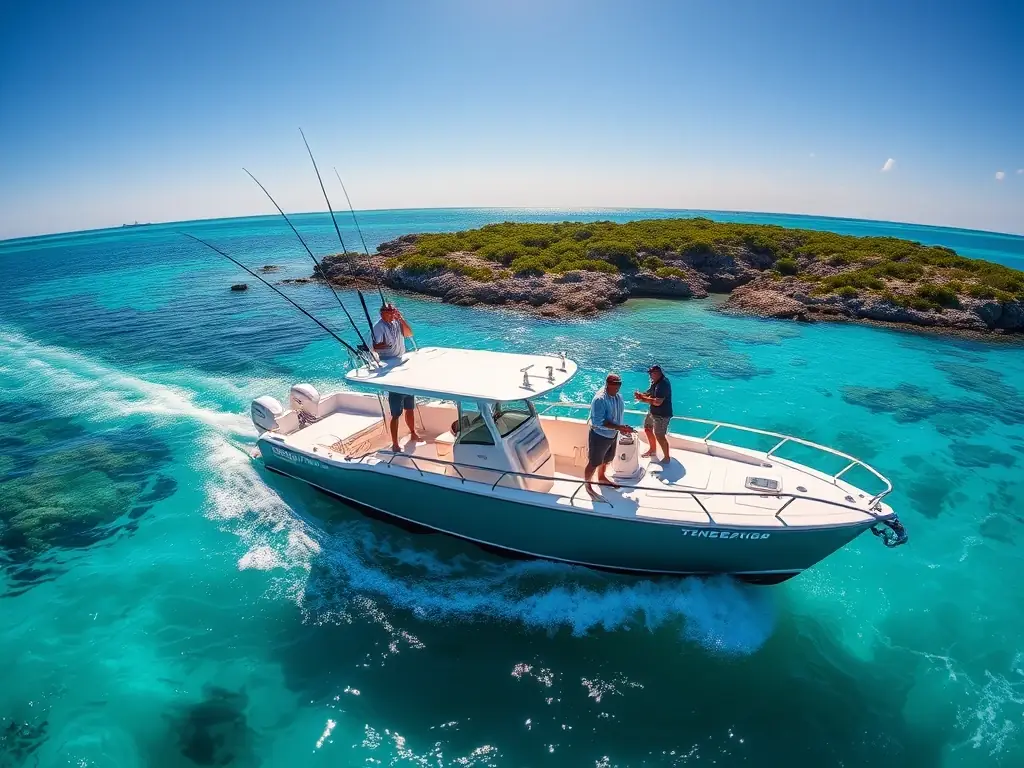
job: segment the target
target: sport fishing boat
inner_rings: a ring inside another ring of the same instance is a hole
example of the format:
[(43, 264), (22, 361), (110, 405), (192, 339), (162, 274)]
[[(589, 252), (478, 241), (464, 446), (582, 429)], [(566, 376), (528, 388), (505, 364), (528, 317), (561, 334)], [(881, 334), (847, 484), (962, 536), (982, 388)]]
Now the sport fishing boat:
[[(893, 510), (883, 502), (893, 485), (872, 467), (844, 453), (794, 437), (703, 419), (674, 417), (668, 438), (673, 460), (663, 465), (642, 457), (634, 436), (620, 436), (610, 475), (620, 487), (600, 486), (601, 499), (592, 499), (585, 490), (588, 430), (586, 406), (540, 400), (572, 379), (578, 366), (566, 357), (433, 347), (414, 350), (393, 361), (358, 360), (345, 379), (365, 392), (320, 393), (309, 383), (291, 388), (288, 409), (269, 395), (253, 401), (250, 413), (259, 433), (256, 452), (268, 470), (299, 480), (370, 513), (416, 527), (458, 537), (513, 556), (527, 556), (622, 572), (685, 575), (727, 574), (758, 583), (778, 583), (804, 571), (869, 529), (888, 545), (902, 545), (908, 536)], [(417, 397), (415, 441), (401, 419), (399, 452), (392, 452), (384, 405), (389, 391)], [(755, 438), (775, 444), (766, 452), (742, 446)], [(855, 475), (879, 487), (872, 493), (847, 481)], [(782, 456), (794, 448), (808, 460), (803, 463)], [(823, 462), (838, 467), (834, 473), (811, 465)], [(626, 411), (638, 423), (644, 413)]]

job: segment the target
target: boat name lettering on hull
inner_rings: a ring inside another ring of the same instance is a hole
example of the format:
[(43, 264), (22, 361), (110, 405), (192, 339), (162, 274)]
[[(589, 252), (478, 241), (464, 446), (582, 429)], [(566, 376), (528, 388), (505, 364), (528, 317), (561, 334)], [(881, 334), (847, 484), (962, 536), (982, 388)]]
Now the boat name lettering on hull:
[(321, 463), (314, 459), (282, 449), (276, 446), (270, 446), (274, 455), (289, 462), (297, 464), (303, 464), (318, 468), (321, 468)]
[(700, 528), (681, 528), (681, 533), (686, 536), (716, 539), (746, 539), (761, 540), (769, 538), (771, 534), (766, 532), (742, 532)]

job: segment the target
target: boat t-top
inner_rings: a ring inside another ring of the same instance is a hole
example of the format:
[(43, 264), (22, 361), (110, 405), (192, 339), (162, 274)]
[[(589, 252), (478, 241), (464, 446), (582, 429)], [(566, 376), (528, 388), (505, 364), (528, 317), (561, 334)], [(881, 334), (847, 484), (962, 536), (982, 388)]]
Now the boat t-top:
[[(308, 484), (364, 510), (431, 531), (458, 537), (506, 553), (637, 574), (711, 575), (728, 574), (759, 583), (778, 583), (804, 571), (869, 529), (890, 546), (902, 544), (907, 536), (894, 511), (883, 501), (893, 487), (878, 471), (849, 455), (794, 437), (703, 419), (674, 417), (668, 439), (674, 458), (665, 465), (643, 458), (634, 436), (620, 436), (610, 474), (621, 488), (601, 487), (601, 499), (593, 499), (583, 490), (588, 438), (587, 405), (543, 400), (572, 379), (578, 366), (564, 355), (533, 355), (427, 346), (392, 360), (361, 359), (344, 378), (358, 390), (322, 394), (306, 382), (292, 387), (287, 408), (269, 395), (252, 402), (251, 417), (259, 432), (257, 452), (267, 469)], [(384, 412), (387, 392), (416, 396), (416, 441), (401, 419), (399, 452), (393, 452)], [(838, 465), (834, 474), (782, 457), (793, 446)], [(764, 452), (742, 446), (753, 435), (773, 439), (774, 447)], [(877, 487), (872, 493), (846, 481), (854, 474)], [(729, 441), (728, 433), (747, 437)]]

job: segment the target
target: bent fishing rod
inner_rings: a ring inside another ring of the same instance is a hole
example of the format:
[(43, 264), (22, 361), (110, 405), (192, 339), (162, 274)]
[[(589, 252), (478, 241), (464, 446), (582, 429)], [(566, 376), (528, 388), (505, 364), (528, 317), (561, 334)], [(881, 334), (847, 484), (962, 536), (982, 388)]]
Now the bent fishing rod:
[(288, 224), (303, 246), (307, 253), (313, 261), (324, 280), (355, 331), (363, 347), (369, 352), (372, 348), (367, 343), (351, 315), (331, 283), (318, 260), (291, 221), (267, 190), (251, 172), (244, 168), (243, 169), (262, 190)]
[[(341, 246), (343, 255), (347, 255), (348, 252), (343, 240), (334, 212), (320, 175), (317, 164), (302, 130), (300, 126), (299, 130), (306, 148), (315, 172), (329, 212)], [(371, 338), (373, 337), (373, 324), (364, 298), (361, 291), (357, 289), (357, 293), (364, 312), (365, 318), (367, 322)]]
[(369, 363), (368, 356), (361, 351), (353, 347), (317, 318), (299, 305), (276, 287), (243, 264), (225, 252), (202, 239), (191, 234), (179, 231), (177, 233), (189, 238), (212, 250), (230, 261), (264, 284), (317, 324), (321, 328), (329, 334), (359, 360)]
[[(363, 247), (368, 260), (372, 259), (371, 258), (358, 222), (354, 208), (349, 197), (345, 186), (336, 167), (334, 167), (335, 174), (342, 188), (344, 194)], [(379, 275), (376, 281), (382, 306), (385, 302), (384, 296)]]

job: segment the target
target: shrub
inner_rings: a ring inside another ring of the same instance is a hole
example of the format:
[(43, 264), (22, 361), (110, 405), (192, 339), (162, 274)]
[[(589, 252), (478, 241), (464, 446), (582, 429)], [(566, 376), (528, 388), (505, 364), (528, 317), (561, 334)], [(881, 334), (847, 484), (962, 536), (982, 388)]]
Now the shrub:
[(794, 259), (787, 257), (776, 260), (774, 267), (776, 271), (783, 275), (796, 275), (799, 271), (799, 265)]
[(859, 294), (858, 289), (849, 285), (839, 288), (836, 292), (837, 295), (843, 298), (856, 298)]
[(542, 258), (537, 256), (520, 257), (511, 263), (510, 268), (515, 276), (539, 276), (544, 274), (547, 270), (547, 266)]
[(884, 288), (884, 283), (867, 270), (853, 270), (824, 278), (821, 282), (822, 288), (827, 291), (836, 291), (847, 286), (858, 289), (877, 290)]
[(664, 266), (664, 262), (659, 258), (655, 256), (648, 256), (643, 260), (642, 265), (647, 269), (654, 271)]
[(919, 298), (923, 299), (936, 306), (943, 307), (959, 307), (959, 302), (956, 293), (947, 286), (930, 283), (922, 283), (915, 288), (915, 295)]
[(637, 251), (634, 245), (623, 242), (597, 242), (589, 245), (586, 252), (587, 260), (603, 260), (615, 266), (621, 271), (635, 270), (639, 265)]
[(413, 255), (403, 261), (402, 266), (406, 271), (416, 274), (426, 273), (443, 269), (447, 267), (448, 262), (445, 258), (435, 257), (427, 257), (420, 255)]
[(481, 258), (500, 263), (507, 266), (511, 264), (515, 259), (525, 256), (530, 255), (528, 249), (518, 242), (510, 241), (505, 240), (480, 246), (476, 254)]

